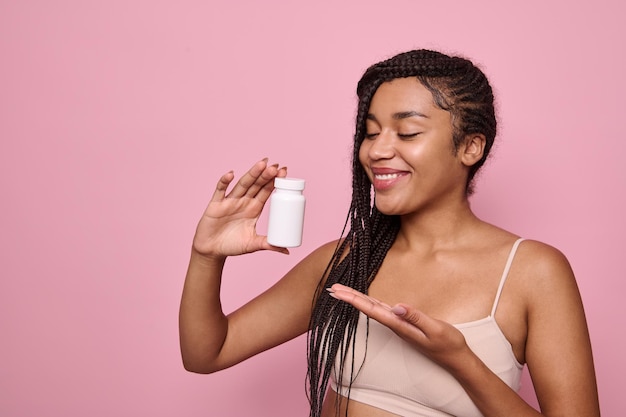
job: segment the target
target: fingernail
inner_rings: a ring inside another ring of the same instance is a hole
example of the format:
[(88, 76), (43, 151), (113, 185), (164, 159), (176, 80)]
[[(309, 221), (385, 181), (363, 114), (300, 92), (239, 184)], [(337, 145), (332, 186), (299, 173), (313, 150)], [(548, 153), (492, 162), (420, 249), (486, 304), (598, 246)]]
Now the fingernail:
[(340, 299), (336, 296), (335, 291), (335, 290), (329, 287), (330, 288), (326, 288), (326, 292), (327, 291), (329, 296), (336, 299)]
[(391, 311), (395, 314), (399, 316), (404, 316), (407, 312), (406, 308), (405, 308), (401, 306), (395, 306), (391, 308)]

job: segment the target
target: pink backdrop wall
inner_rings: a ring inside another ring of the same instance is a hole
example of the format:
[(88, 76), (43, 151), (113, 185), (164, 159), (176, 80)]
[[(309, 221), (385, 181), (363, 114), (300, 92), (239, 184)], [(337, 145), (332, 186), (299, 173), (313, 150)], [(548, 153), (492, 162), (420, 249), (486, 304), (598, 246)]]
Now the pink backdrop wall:
[[(624, 111), (626, 55), (623, 5), (617, 1), (546, 1), (504, 2), (331, 1), (303, 2), (7, 0), (0, 2), (0, 404), (1, 416), (306, 416), (307, 405), (304, 388), (305, 342), (303, 337), (221, 373), (202, 377), (184, 371), (178, 354), (177, 309), (193, 230), (219, 175), (232, 168), (239, 173), (264, 155), (289, 166), (291, 175), (306, 178), (308, 202), (304, 244), (288, 257), (266, 252), (228, 261), (223, 304), (230, 310), (264, 289), (313, 248), (338, 236), (347, 208), (355, 84), (366, 65), (406, 49), (428, 47), (466, 54), (484, 67), (498, 94), (501, 124), (498, 149), (482, 176), (472, 205), (486, 219), (527, 237), (549, 242), (565, 252), (575, 269), (586, 308), (593, 341), (603, 415), (625, 416), (621, 381), (626, 371), (623, 241), (625, 233)], [(523, 394), (534, 402), (527, 378)]]

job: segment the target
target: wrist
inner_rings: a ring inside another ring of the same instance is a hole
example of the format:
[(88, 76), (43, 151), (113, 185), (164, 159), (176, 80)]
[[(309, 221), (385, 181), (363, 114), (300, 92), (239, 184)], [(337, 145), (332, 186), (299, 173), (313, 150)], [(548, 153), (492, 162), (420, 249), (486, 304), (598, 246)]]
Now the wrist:
[(448, 367), (448, 371), (463, 385), (477, 379), (480, 380), (480, 376), (484, 371), (488, 369), (479, 357), (468, 347), (467, 347), (463, 354), (460, 354), (455, 362)]
[(223, 266), (227, 257), (226, 255), (207, 254), (201, 253), (192, 246), (191, 255), (191, 262), (194, 262), (202, 266), (214, 268)]

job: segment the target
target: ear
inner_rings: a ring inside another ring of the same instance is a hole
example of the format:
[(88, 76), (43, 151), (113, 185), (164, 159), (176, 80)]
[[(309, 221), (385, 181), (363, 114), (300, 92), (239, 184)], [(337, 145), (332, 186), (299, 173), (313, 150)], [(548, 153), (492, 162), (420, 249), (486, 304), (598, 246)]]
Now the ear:
[(474, 133), (466, 136), (464, 140), (459, 149), (459, 154), (462, 163), (466, 166), (472, 166), (478, 162), (483, 157), (486, 141), (485, 135), (478, 133)]

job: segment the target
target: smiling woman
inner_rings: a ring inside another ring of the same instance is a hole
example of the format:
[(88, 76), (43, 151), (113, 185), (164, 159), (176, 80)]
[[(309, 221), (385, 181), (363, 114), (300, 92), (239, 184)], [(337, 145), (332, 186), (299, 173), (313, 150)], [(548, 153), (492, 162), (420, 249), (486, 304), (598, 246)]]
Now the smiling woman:
[[(273, 189), (274, 179), (287, 176), (287, 169), (261, 159), (228, 190), (235, 177), (231, 171), (222, 176), (196, 231), (180, 309), (180, 339), (184, 366), (190, 371), (204, 373), (219, 371), (308, 331), (308, 382), (311, 416), (557, 416), (599, 416), (596, 382), (586, 322), (574, 275), (565, 257), (552, 246), (525, 239), (480, 220), (472, 211), (468, 200), (474, 176), (487, 158), (497, 133), (492, 90), (484, 74), (467, 59), (424, 50), (406, 52), (368, 68), (357, 87), (359, 99), (353, 154), (353, 189), (345, 236), (314, 251), (265, 292), (226, 317), (220, 304), (220, 283), (226, 257), (263, 250), (288, 251), (268, 244), (266, 237), (256, 234), (255, 225)], [(524, 364), (529, 367), (542, 413), (525, 403), (517, 393)]]
[[(415, 78), (401, 78), (382, 84), (373, 97), (367, 118), (365, 139), (360, 146), (359, 160), (375, 190), (377, 208), (384, 213), (398, 215), (419, 211), (419, 200), (433, 203), (432, 194), (436, 193), (445, 198), (452, 197), (457, 198), (465, 192), (466, 184), (461, 180), (467, 177), (467, 167), (472, 166), (482, 157), (485, 139), (483, 134), (468, 135), (457, 150), (451, 138), (453, 133), (450, 113), (436, 106), (429, 91)], [(454, 193), (451, 188), (460, 188)]]

